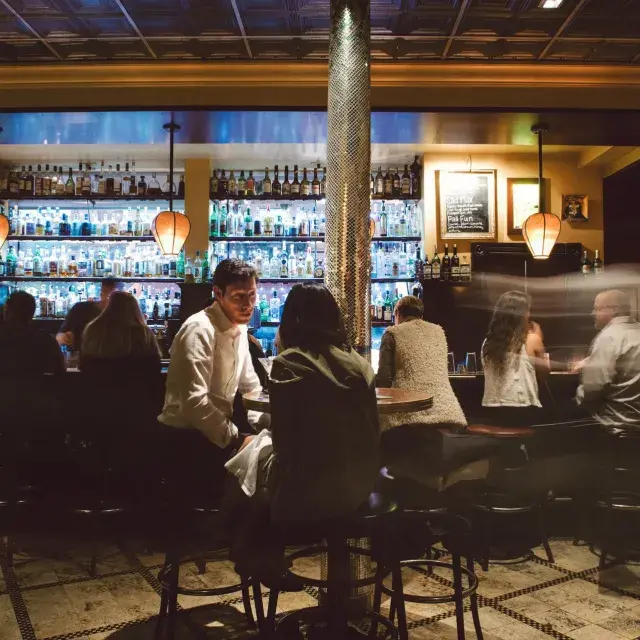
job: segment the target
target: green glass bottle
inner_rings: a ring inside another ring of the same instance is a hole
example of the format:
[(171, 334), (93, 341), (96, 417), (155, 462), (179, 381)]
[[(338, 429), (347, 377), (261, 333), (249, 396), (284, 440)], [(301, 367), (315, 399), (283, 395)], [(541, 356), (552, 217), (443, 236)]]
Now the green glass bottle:
[(180, 279), (184, 279), (185, 273), (184, 248), (180, 253), (177, 260), (176, 269), (176, 277)]
[(245, 214), (244, 223), (244, 235), (247, 237), (252, 237), (254, 229), (253, 228), (253, 222), (250, 208), (248, 207)]
[(213, 205), (211, 218), (210, 223), (210, 237), (219, 237), (219, 217), (217, 207), (215, 203)]
[(208, 282), (210, 277), (210, 270), (208, 256), (208, 250), (204, 254), (204, 258), (202, 264), (202, 282)]
[(264, 322), (269, 321), (270, 315), (270, 306), (267, 300), (266, 295), (263, 294), (260, 303), (259, 308), (260, 306), (260, 311), (261, 321)]

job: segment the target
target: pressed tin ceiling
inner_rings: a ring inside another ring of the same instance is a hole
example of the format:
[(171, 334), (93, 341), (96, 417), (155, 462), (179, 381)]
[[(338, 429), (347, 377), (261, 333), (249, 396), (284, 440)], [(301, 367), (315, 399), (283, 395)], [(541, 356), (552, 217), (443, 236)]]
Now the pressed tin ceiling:
[[(0, 62), (171, 60), (274, 60), (323, 60), (328, 56), (329, 0), (0, 0)], [(372, 58), (377, 60), (480, 61), (548, 63), (555, 62), (636, 64), (640, 62), (640, 0), (565, 0), (557, 10), (541, 9), (539, 0), (371, 0)]]

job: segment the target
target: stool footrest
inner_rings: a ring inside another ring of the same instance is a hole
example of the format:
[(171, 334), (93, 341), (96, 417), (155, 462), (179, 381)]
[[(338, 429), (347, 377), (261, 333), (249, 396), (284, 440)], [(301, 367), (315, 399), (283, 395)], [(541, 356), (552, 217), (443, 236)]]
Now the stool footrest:
[[(250, 587), (252, 583), (249, 579), (244, 579), (239, 583), (231, 586), (214, 588), (193, 589), (177, 586), (177, 592), (179, 595), (194, 596), (202, 597), (227, 595), (239, 592)], [(167, 576), (171, 570), (171, 565), (164, 565), (158, 574), (158, 579), (162, 586), (163, 590), (167, 590), (170, 588), (168, 583)]]

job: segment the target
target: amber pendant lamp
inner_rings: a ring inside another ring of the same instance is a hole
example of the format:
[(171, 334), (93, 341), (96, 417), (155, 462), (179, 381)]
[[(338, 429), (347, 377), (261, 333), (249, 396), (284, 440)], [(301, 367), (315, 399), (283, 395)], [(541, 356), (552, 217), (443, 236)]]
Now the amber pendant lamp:
[(170, 160), (169, 183), (170, 187), (169, 204), (169, 210), (158, 213), (152, 224), (152, 232), (156, 242), (164, 255), (178, 255), (182, 249), (191, 229), (190, 221), (186, 215), (173, 210), (174, 161), (174, 132), (180, 130), (180, 126), (172, 122), (162, 126), (164, 130), (169, 131), (170, 137)]
[[(0, 212), (0, 250), (5, 242), (8, 236), (10, 228), (9, 222), (8, 218), (4, 214), (3, 209), (1, 214)], [(3, 132), (3, 129), (4, 128), (0, 127), (0, 136)]]
[(532, 127), (531, 131), (538, 135), (539, 194), (539, 203), (538, 212), (531, 215), (526, 219), (523, 225), (523, 234), (529, 250), (533, 258), (541, 260), (549, 258), (561, 230), (561, 219), (553, 213), (543, 212), (544, 194), (543, 166), (542, 155), (543, 133), (549, 130), (546, 124), (537, 124)]

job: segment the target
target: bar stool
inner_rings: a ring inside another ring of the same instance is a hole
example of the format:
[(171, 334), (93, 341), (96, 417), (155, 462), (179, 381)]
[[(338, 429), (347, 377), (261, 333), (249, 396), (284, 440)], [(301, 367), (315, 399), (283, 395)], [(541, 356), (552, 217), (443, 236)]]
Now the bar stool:
[[(349, 590), (373, 586), (377, 579), (377, 575), (356, 579), (349, 577), (350, 556), (372, 557), (371, 550), (352, 545), (353, 540), (384, 534), (384, 530), (397, 508), (394, 503), (377, 494), (372, 494), (366, 504), (350, 517), (296, 527), (295, 536), (304, 535), (314, 539), (323, 539), (323, 543), (307, 547), (290, 554), (285, 559), (286, 579), (300, 588), (313, 587), (325, 590), (326, 605), (305, 608), (287, 614), (275, 625), (275, 614), (279, 592), (271, 589), (269, 607), (265, 628), (267, 634), (274, 630), (274, 637), (286, 639), (298, 637), (300, 625), (324, 625), (325, 638), (332, 640), (342, 640), (348, 636), (357, 635), (358, 631), (350, 622), (367, 618), (383, 626), (386, 638), (397, 639), (398, 633), (393, 624), (377, 612), (371, 610), (355, 611), (349, 605)], [(326, 581), (296, 574), (292, 569), (295, 560), (304, 557), (312, 557), (327, 553), (328, 572)]]
[[(408, 633), (405, 606), (405, 602), (425, 604), (455, 603), (457, 634), (458, 640), (465, 640), (464, 617), (464, 602), (468, 597), (477, 638), (484, 640), (479, 617), (477, 596), (478, 580), (474, 572), (473, 545), (470, 523), (461, 516), (448, 512), (446, 508), (433, 509), (404, 507), (393, 521), (393, 535), (389, 532), (379, 540), (380, 544), (374, 546), (374, 558), (378, 563), (373, 610), (380, 612), (382, 594), (390, 596), (390, 619), (393, 623), (397, 612), (400, 640), (408, 640)], [(402, 570), (404, 566), (431, 576), (434, 568), (442, 568), (452, 572), (452, 594), (438, 595), (417, 595), (404, 593)], [(380, 472), (379, 485), (387, 495), (397, 495), (399, 490), (406, 490), (406, 484), (419, 484), (406, 479), (397, 479), (384, 467)], [(451, 563), (432, 558), (431, 547), (440, 542), (451, 555)], [(391, 587), (387, 587), (384, 582), (390, 573), (392, 578)], [(420, 542), (407, 545), (407, 537)], [(462, 576), (467, 578), (467, 587), (463, 587)], [(461, 557), (465, 557), (466, 567), (461, 565)]]
[[(502, 440), (507, 445), (500, 461), (499, 476), (499, 486), (485, 486), (471, 505), (471, 510), (479, 514), (498, 516), (512, 516), (532, 514), (549, 562), (555, 562), (549, 543), (546, 529), (545, 506), (548, 496), (515, 491), (520, 479), (524, 479), (527, 473), (529, 458), (525, 446), (527, 441), (536, 435), (535, 429), (528, 427), (501, 427), (475, 424), (468, 426), (465, 430), (469, 433)], [(487, 572), (489, 561), (489, 546), (486, 535), (486, 527), (482, 526), (485, 564), (483, 568)]]
[[(628, 528), (624, 520), (627, 516), (640, 514), (640, 451), (640, 433), (630, 430), (615, 434), (607, 435), (603, 469), (604, 487), (597, 492), (595, 506), (597, 510), (603, 512), (603, 518), (596, 518), (601, 524), (599, 528), (600, 556), (599, 569), (606, 568), (607, 559), (616, 549), (616, 556), (621, 552), (624, 556), (630, 553), (634, 556), (638, 554), (638, 546), (631, 546)], [(636, 535), (630, 537), (637, 539), (638, 527), (636, 525)]]

